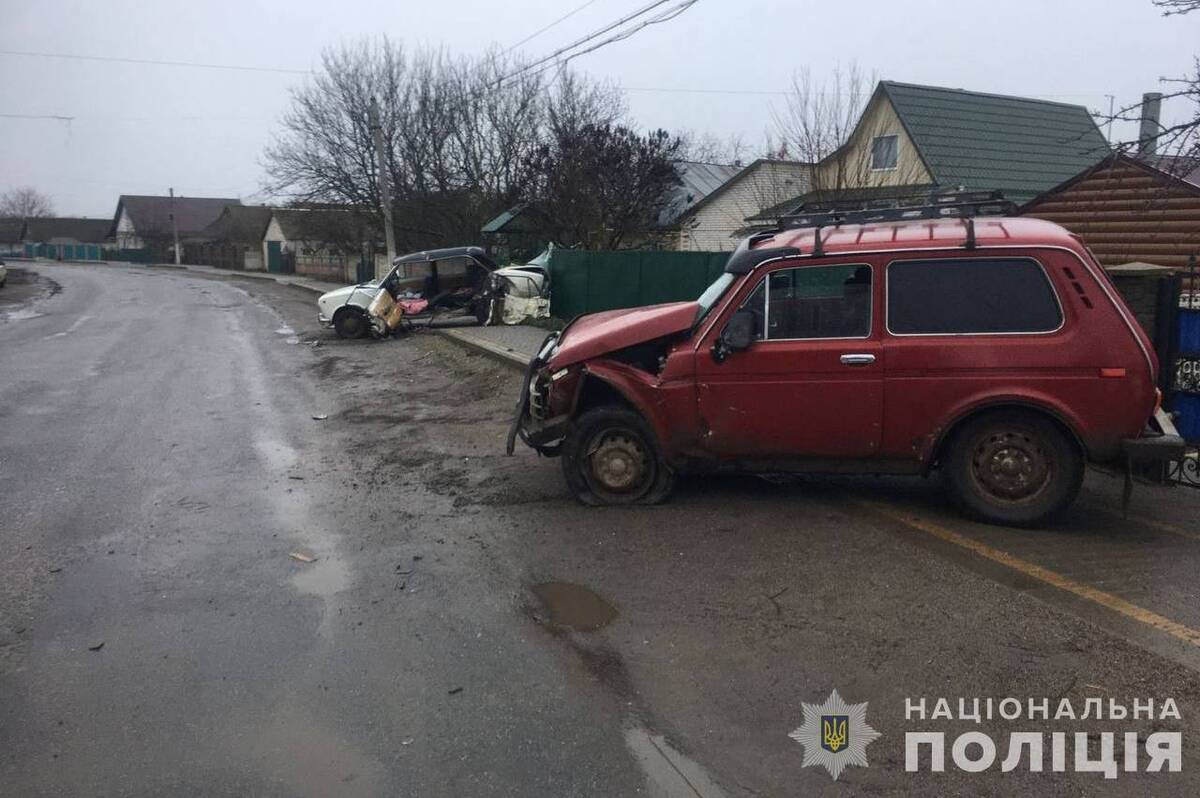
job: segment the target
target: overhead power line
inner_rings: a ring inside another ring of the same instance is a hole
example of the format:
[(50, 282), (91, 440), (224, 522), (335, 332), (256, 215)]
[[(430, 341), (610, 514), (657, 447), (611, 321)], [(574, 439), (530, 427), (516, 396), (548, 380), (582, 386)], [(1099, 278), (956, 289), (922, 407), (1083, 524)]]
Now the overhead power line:
[(651, 3), (602, 27), (571, 43), (554, 51), (548, 55), (524, 65), (497, 80), (497, 85), (510, 79), (521, 75), (537, 67), (562, 56), (572, 50), (582, 46), (595, 39), (671, 1), (672, 0), (654, 0)]
[(678, 4), (649, 19), (643, 20), (629, 28), (618, 32), (609, 37), (589, 46), (566, 55), (560, 59), (536, 70), (533, 74), (537, 75), (554, 68), (561, 68), (574, 59), (583, 55), (599, 49), (607, 45), (627, 39), (639, 31), (649, 26), (669, 21), (677, 17), (699, 0), (684, 0)]
[(64, 53), (54, 53), (14, 50), (0, 50), (0, 55), (87, 61), (182, 67), (225, 70), (295, 74), (310, 74), (312, 70), (290, 69), (286, 68), (223, 64), (216, 64), (182, 61), (146, 59), (106, 56), (98, 56)]
[(526, 43), (578, 13), (596, 2), (596, 0), (588, 0), (588, 1), (570, 11), (543, 27), (535, 31), (507, 48), (504, 52), (508, 53)]

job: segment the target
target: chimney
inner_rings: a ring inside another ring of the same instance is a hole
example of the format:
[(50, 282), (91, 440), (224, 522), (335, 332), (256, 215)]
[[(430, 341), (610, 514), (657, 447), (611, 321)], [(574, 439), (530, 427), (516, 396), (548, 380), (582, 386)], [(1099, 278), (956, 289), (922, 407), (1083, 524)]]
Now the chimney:
[(1143, 93), (1141, 112), (1141, 117), (1138, 141), (1138, 154), (1142, 156), (1152, 156), (1156, 154), (1157, 146), (1157, 140), (1161, 130), (1160, 120), (1160, 113), (1162, 94), (1158, 92)]

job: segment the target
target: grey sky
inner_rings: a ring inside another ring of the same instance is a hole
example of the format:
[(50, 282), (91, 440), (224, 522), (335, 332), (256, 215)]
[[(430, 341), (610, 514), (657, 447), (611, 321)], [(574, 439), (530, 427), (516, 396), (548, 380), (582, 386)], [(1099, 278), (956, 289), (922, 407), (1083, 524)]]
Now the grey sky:
[[(1200, 14), (1164, 19), (1148, 0), (1013, 1), (787, 2), (764, 0), (701, 0), (680, 17), (579, 59), (575, 67), (629, 88), (631, 114), (640, 126), (709, 131), (721, 137), (739, 132), (756, 145), (770, 124), (773, 95), (690, 93), (682, 90), (768, 91), (785, 89), (792, 71), (807, 66), (818, 80), (851, 61), (880, 78), (1060, 100), (1106, 110), (1110, 93), (1120, 106), (1159, 86), (1158, 77), (1185, 74), (1200, 48)], [(259, 157), (300, 75), (77, 61), (0, 55), (0, 114), (73, 116), (71, 121), (0, 118), (0, 190), (28, 183), (52, 195), (60, 215), (110, 216), (120, 193), (165, 193), (169, 185), (186, 195), (233, 196), (261, 202)], [(583, 2), (366, 0), (263, 2), (229, 0), (136, 2), (132, 0), (0, 0), (0, 49), (308, 69), (324, 46), (380, 33), (411, 45), (441, 45), (452, 51), (476, 51), (494, 40), (507, 47)], [(644, 4), (646, 0), (600, 0), (528, 43), (522, 49), (538, 57)], [(1187, 109), (1166, 104), (1163, 114), (1177, 117)]]

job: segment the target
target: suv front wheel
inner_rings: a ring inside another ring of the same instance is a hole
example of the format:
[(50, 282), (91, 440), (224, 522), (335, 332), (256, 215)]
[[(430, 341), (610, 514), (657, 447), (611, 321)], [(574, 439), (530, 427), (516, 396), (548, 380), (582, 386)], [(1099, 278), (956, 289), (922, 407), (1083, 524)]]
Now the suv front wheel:
[(563, 473), (568, 486), (579, 501), (589, 505), (657, 504), (664, 500), (673, 486), (674, 473), (661, 457), (652, 431), (644, 419), (637, 413), (620, 406), (601, 406), (587, 411), (574, 420), (565, 438), (561, 454)]
[(951, 497), (959, 507), (969, 514), (986, 522), (1030, 527), (1061, 514), (1074, 501), (1081, 487), (1085, 465), (1083, 456), (1075, 442), (1058, 426), (1042, 416), (1023, 411), (997, 411), (968, 421), (953, 435), (942, 463), (945, 482)]

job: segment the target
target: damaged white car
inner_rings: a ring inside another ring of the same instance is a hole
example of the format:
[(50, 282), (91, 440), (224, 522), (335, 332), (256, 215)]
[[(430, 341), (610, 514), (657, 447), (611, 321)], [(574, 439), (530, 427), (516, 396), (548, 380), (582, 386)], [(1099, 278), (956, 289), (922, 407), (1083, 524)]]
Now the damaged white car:
[(341, 338), (358, 338), (369, 334), (385, 336), (400, 327), (406, 317), (429, 317), (436, 313), (471, 315), (482, 325), (501, 323), (516, 324), (528, 318), (549, 317), (548, 251), (530, 264), (500, 268), (478, 247), (461, 247), (412, 253), (396, 258), (389, 273), (381, 279), (324, 293), (317, 301), (319, 321), (334, 328)]

